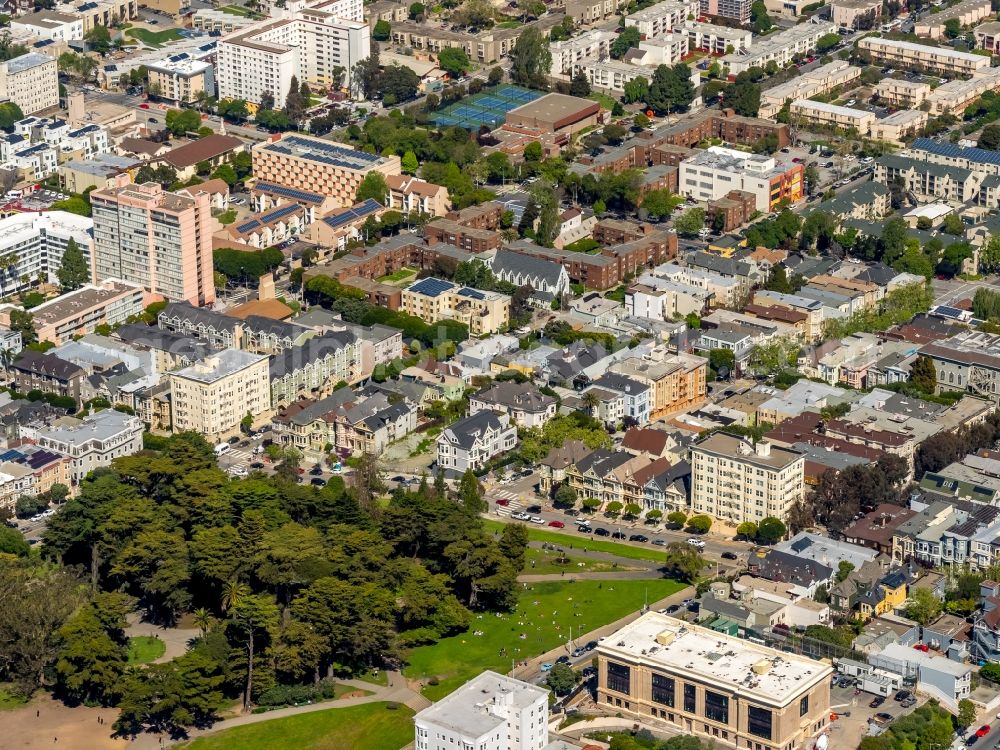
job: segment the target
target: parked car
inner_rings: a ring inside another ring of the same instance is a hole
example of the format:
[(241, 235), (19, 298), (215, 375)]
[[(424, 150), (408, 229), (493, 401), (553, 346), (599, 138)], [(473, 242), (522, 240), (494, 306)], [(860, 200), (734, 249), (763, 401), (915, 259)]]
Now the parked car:
[(544, 673), (549, 671), (555, 666), (551, 663), (543, 663), (540, 667), (540, 671)]
[(699, 549), (699, 550), (703, 550), (705, 547), (705, 543), (703, 540), (692, 537), (687, 539), (686, 543)]
[(894, 700), (898, 702), (902, 701), (911, 697), (912, 693), (907, 690), (900, 690), (894, 695)]
[(623, 540), (627, 539), (627, 535), (621, 531), (616, 531), (610, 535), (614, 539)]
[(556, 663), (559, 664), (569, 664), (570, 660), (569, 656), (562, 655), (557, 658)]
[(875, 696), (869, 704), (869, 708), (877, 708), (881, 706), (885, 703), (885, 698), (882, 696)]
[(559, 529), (565, 528), (565, 523), (561, 521), (557, 520), (553, 520), (548, 523), (548, 526)]
[(894, 718), (891, 714), (884, 712), (878, 712), (873, 717), (873, 721), (880, 724), (885, 724), (890, 722)]
[(533, 514), (537, 514), (542, 511), (542, 507), (536, 504), (527, 507), (526, 510), (529, 513)]
[(725, 551), (727, 552), (723, 552), (721, 556), (723, 559), (734, 560), (738, 559), (738, 555), (733, 552)]
[(539, 516), (532, 515), (528, 517), (531, 523), (532, 523), (541, 525), (545, 523), (544, 519)]
[(564, 511), (565, 515), (575, 518), (579, 515), (579, 511), (573, 508), (569, 508)]
[(976, 730), (976, 736), (981, 738), (989, 734), (991, 730), (991, 726), (987, 724), (982, 726)]
[(505, 507), (509, 506), (510, 502), (510, 500), (503, 498), (501, 498), (496, 500), (496, 505), (503, 507)]
[(600, 527), (593, 530), (593, 533), (597, 536), (605, 537), (610, 536), (611, 533), (606, 529)]
[(584, 648), (589, 652), (595, 649), (598, 645), (598, 641), (590, 641), (585, 644)]
[(586, 654), (587, 653), (585, 648), (581, 646), (574, 649), (572, 653), (572, 658), (577, 658)]
[(665, 539), (659, 538), (655, 539), (652, 543), (654, 546), (666, 546), (668, 542)]
[(629, 536), (629, 541), (645, 543), (649, 541), (649, 539), (647, 536), (640, 534), (633, 534)]
[(263, 469), (265, 465), (261, 462), (253, 462), (250, 464), (250, 468), (255, 469)]
[(320, 487), (325, 486), (326, 482), (321, 477), (316, 477), (311, 480), (311, 484), (315, 486)]
[(522, 511), (516, 511), (511, 514), (511, 518), (515, 520), (525, 521), (529, 521), (531, 518), (530, 514)]
[(310, 475), (315, 476), (320, 476), (323, 472), (322, 468), (319, 464), (315, 464), (309, 471)]

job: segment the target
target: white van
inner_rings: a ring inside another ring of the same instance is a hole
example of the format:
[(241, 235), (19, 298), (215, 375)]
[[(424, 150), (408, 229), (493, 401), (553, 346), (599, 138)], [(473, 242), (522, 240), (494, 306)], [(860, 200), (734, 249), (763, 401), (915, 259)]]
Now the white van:
[(223, 442), (216, 445), (214, 449), (215, 454), (218, 458), (229, 452), (231, 447), (228, 443)]

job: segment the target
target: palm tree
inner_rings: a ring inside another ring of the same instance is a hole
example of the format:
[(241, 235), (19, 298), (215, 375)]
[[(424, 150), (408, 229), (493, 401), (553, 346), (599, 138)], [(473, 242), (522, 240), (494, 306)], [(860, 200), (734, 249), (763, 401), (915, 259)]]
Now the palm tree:
[(221, 606), (224, 613), (238, 606), (250, 593), (250, 589), (246, 584), (234, 579), (225, 583), (223, 587)]
[(589, 408), (591, 417), (595, 416), (597, 408), (600, 403), (600, 399), (596, 393), (591, 390), (584, 393), (583, 398), (583, 404)]
[(211, 626), (214, 619), (211, 614), (206, 608), (203, 607), (196, 610), (193, 614), (194, 622), (201, 632), (203, 638)]

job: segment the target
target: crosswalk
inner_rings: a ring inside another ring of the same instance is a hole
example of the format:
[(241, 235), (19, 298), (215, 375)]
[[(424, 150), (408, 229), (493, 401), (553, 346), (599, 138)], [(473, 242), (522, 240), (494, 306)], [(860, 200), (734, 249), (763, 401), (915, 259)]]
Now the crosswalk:
[(231, 457), (234, 463), (247, 461), (251, 461), (253, 457), (251, 451), (234, 449), (229, 451), (227, 455)]
[(508, 515), (512, 512), (520, 510), (524, 507), (520, 500), (519, 494), (508, 490), (498, 490), (490, 493), (493, 500), (502, 499), (507, 501), (507, 505), (501, 505), (497, 504), (495, 510), (496, 514), (502, 516)]

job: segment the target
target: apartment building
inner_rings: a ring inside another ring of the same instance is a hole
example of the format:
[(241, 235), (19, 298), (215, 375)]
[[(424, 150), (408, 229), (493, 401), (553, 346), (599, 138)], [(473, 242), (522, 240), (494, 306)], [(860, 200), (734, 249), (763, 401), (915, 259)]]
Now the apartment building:
[(550, 70), (551, 75), (569, 75), (574, 68), (574, 64), (582, 60), (607, 58), (610, 54), (610, 49), (618, 35), (612, 31), (598, 30), (590, 30), (570, 39), (550, 43), (549, 47), (552, 60)]
[(301, 344), (287, 349), (274, 357), (269, 366), (269, 376), (272, 406), (290, 403), (301, 397), (311, 397), (332, 390), (335, 385), (342, 382), (350, 384), (358, 382), (362, 376), (358, 340), (351, 332), (339, 331), (308, 338)]
[(211, 49), (207, 54), (201, 55), (184, 52), (170, 56), (161, 61), (147, 64), (149, 88), (156, 87), (160, 97), (178, 104), (194, 104), (202, 94), (212, 97), (216, 96), (216, 88), (214, 59), (216, 52), (216, 45), (208, 45)]
[(556, 399), (540, 392), (537, 386), (531, 383), (497, 382), (491, 386), (472, 396), (469, 405), (470, 414), (475, 414), (481, 411), (488, 410), (507, 414), (514, 424), (521, 427), (543, 427), (556, 413)]
[(548, 745), (548, 691), (544, 688), (490, 671), (485, 671), (439, 701), (418, 713), (414, 718), (416, 750), (455, 750), (459, 748), (489, 748), (493, 750), (541, 750)]
[(93, 227), (92, 219), (63, 211), (29, 212), (13, 214), (0, 220), (0, 258), (9, 259), (0, 274), (0, 295), (5, 297), (18, 293), (38, 284), (57, 283), (57, 273), (61, 265), (63, 254), (71, 239), (78, 245), (88, 263), (92, 265), (91, 234)]
[(686, 20), (672, 28), (675, 33), (688, 35), (690, 50), (702, 50), (717, 55), (723, 55), (733, 53), (745, 53), (751, 48), (753, 33), (748, 30), (689, 20)]
[(84, 24), (82, 18), (74, 14), (70, 14), (48, 10), (43, 10), (12, 19), (10, 23), (10, 29), (13, 34), (22, 34), (45, 40), (66, 42), (84, 40)]
[(912, 81), (908, 79), (884, 78), (875, 85), (873, 93), (886, 104), (895, 108), (916, 109), (931, 95), (932, 89), (928, 83), (921, 81)]
[(650, 39), (665, 34), (671, 33), (674, 28), (681, 25), (690, 17), (700, 16), (698, 0), (667, 0), (630, 14), (625, 17), (625, 27), (633, 26), (638, 29), (643, 38)]
[(834, 127), (845, 131), (852, 130), (863, 136), (869, 134), (876, 119), (875, 114), (866, 110), (861, 110), (805, 99), (792, 102), (790, 109), (791, 116), (797, 121), (804, 124), (825, 125)]
[(194, 431), (217, 443), (239, 433), (241, 421), (249, 414), (257, 424), (270, 410), (269, 368), (267, 356), (234, 349), (225, 349), (183, 369), (169, 373), (173, 407), (173, 428), (175, 432)]
[(930, 114), (939, 115), (949, 113), (956, 114), (961, 113), (985, 93), (1000, 90), (1000, 67), (990, 67), (974, 73), (970, 79), (955, 79), (941, 84), (927, 95), (926, 99), (930, 104)]
[(715, 433), (691, 447), (692, 483), (692, 508), (694, 512), (706, 514), (735, 526), (747, 521), (757, 522), (767, 517), (785, 518), (790, 506), (802, 497), (804, 485), (804, 453), (793, 449), (780, 447), (764, 440), (753, 444), (741, 437), (724, 433)]
[(35, 390), (71, 398), (79, 405), (82, 404), (81, 393), (82, 383), (87, 374), (84, 369), (57, 356), (28, 349), (24, 349), (13, 363), (8, 366), (10, 372), (17, 390), (23, 393), (28, 393)]
[(874, 179), (885, 185), (891, 185), (897, 178), (901, 179), (906, 190), (920, 197), (959, 203), (974, 199), (978, 191), (983, 176), (964, 168), (939, 164), (900, 156), (891, 155), (881, 157), (876, 161)]
[(939, 9), (939, 12), (924, 15), (915, 23), (914, 32), (918, 37), (928, 37), (936, 40), (944, 38), (946, 29), (945, 24), (950, 20), (957, 20), (960, 26), (965, 27), (970, 26), (994, 15), (990, 0), (963, 0), (957, 4)]
[(254, 25), (258, 22), (247, 16), (240, 16), (224, 11), (211, 8), (200, 8), (191, 15), (192, 28), (197, 31), (202, 31), (207, 33), (230, 34)]
[(750, 22), (752, 0), (700, 0), (700, 11), (703, 16), (728, 18), (743, 24)]
[(718, 146), (713, 146), (681, 162), (678, 184), (678, 193), (701, 201), (718, 200), (734, 189), (755, 195), (756, 209), (763, 212), (771, 211), (780, 201), (796, 202), (804, 195), (804, 167), (800, 164), (780, 165), (774, 157), (748, 153)]
[(785, 749), (812, 746), (814, 739), (826, 729), (830, 715), (830, 678), (834, 671), (829, 663), (780, 651), (655, 612), (648, 612), (603, 640), (597, 647), (598, 669), (597, 701), (611, 710), (622, 712), (645, 723), (733, 748)]
[(624, 4), (623, 0), (567, 0), (565, 7), (565, 14), (572, 19), (577, 26), (583, 26), (598, 22), (618, 15)]
[(475, 33), (467, 31), (455, 31), (430, 24), (408, 21), (392, 24), (392, 45), (422, 50), (435, 54), (444, 48), (451, 47), (464, 49), (471, 60), (480, 64), (492, 64), (508, 56), (522, 33), (529, 28), (535, 28), (546, 38), (554, 26), (561, 24), (564, 13), (547, 13), (537, 20), (514, 28), (493, 28)]
[(253, 172), (258, 180), (292, 189), (334, 197), (338, 207), (348, 207), (354, 205), (358, 187), (370, 171), (377, 171), (386, 176), (401, 174), (400, 158), (396, 155), (381, 156), (360, 151), (326, 140), (296, 133), (286, 133), (254, 146), (252, 150)]
[(708, 362), (706, 358), (685, 353), (672, 354), (661, 348), (656, 348), (643, 358), (629, 358), (613, 364), (609, 369), (650, 387), (649, 410), (649, 420), (654, 421), (682, 411), (698, 408), (705, 402)]
[(882, 15), (882, 3), (878, 0), (834, 0), (831, 4), (831, 19), (838, 28), (849, 29), (874, 29), (880, 22)]
[(965, 390), (972, 394), (987, 398), (995, 402), (1000, 401), (1000, 341), (1000, 335), (971, 331), (925, 345), (919, 353), (933, 360), (936, 371), (939, 390)]
[(211, 236), (213, 227), (210, 197), (206, 194), (175, 193), (164, 191), (159, 184), (128, 184), (126, 174), (116, 187), (93, 191), (90, 195), (94, 222), (94, 265), (96, 281), (113, 278), (140, 285), (151, 295), (175, 301), (187, 301), (194, 305), (209, 305), (215, 300)]
[(459, 420), (444, 430), (437, 439), (437, 458), (439, 468), (461, 475), (468, 469), (475, 471), (483, 467), (493, 458), (514, 448), (517, 443), (517, 430), (508, 415), (496, 413), (491, 410), (484, 410)]
[(106, 279), (97, 284), (88, 284), (76, 290), (65, 294), (31, 309), (31, 315), (34, 322), (38, 340), (51, 342), (60, 345), (77, 337), (92, 333), (101, 325), (120, 325), (130, 318), (142, 314), (144, 307), (145, 292), (142, 286), (113, 279)]
[(403, 175), (387, 175), (386, 180), (389, 191), (385, 208), (395, 210), (405, 214), (413, 212), (434, 217), (445, 216), (450, 209), (451, 203), (448, 191), (446, 187), (427, 182), (411, 176)]
[(826, 93), (836, 87), (848, 84), (858, 79), (861, 73), (861, 68), (840, 60), (837, 60), (805, 73), (784, 83), (762, 91), (759, 117), (773, 118), (784, 106), (787, 101), (808, 100), (815, 96)]
[(473, 254), (477, 254), (499, 249), (504, 242), (500, 233), (495, 231), (468, 227), (446, 218), (442, 218), (427, 224), (424, 229), (424, 236), (429, 245), (433, 246), (439, 243), (447, 244)]
[(370, 55), (370, 29), (363, 19), (363, 5), (361, 0), (316, 0), (307, 5), (281, 11), (276, 18), (270, 18), (221, 38), (218, 45), (217, 69), (219, 97), (239, 99), (258, 104), (265, 93), (271, 94), (276, 101), (284, 101), (293, 77), (323, 91), (335, 83), (336, 68), (345, 71), (342, 85), (353, 86), (353, 71), (356, 64)]
[(416, 316), (429, 323), (447, 319), (456, 320), (469, 326), (469, 333), (476, 336), (495, 332), (509, 323), (510, 296), (494, 292), (487, 292), (459, 286), (448, 281), (430, 277), (421, 280), (402, 291), (401, 304), (402, 311)]
[(0, 100), (8, 100), (18, 105), (23, 114), (27, 115), (57, 107), (59, 102), (59, 87), (57, 63), (55, 59), (44, 54), (33, 52), (0, 63)]
[(56, 11), (78, 16), (83, 21), (83, 31), (85, 35), (98, 25), (108, 28), (118, 26), (127, 21), (136, 20), (139, 16), (139, 7), (140, 3), (135, 0), (78, 0), (74, 3), (70, 2), (57, 4)]
[(974, 29), (977, 47), (981, 48), (988, 51), (994, 55), (1000, 54), (1000, 22), (990, 22), (981, 24)]
[(787, 65), (795, 55), (808, 53), (814, 50), (819, 39), (824, 35), (837, 32), (834, 23), (811, 20), (794, 26), (786, 30), (768, 35), (754, 43), (749, 52), (742, 54), (736, 53), (727, 55), (720, 59), (720, 64), (729, 68), (731, 75), (736, 75), (752, 67), (764, 68), (768, 62), (773, 61), (781, 67)]
[(111, 409), (107, 409), (86, 416), (81, 419), (62, 417), (50, 426), (23, 425), (20, 429), (21, 437), (32, 441), (41, 447), (67, 456), (70, 460), (68, 475), (72, 486), (78, 486), (89, 473), (97, 468), (109, 466), (114, 459), (138, 453), (142, 448), (143, 423), (137, 416), (125, 414)]
[(934, 73), (950, 78), (965, 75), (971, 75), (990, 66), (990, 59), (985, 56), (957, 51), (946, 47), (933, 47), (912, 42), (874, 37), (864, 37), (858, 43), (858, 49), (870, 54), (872, 61), (878, 64), (886, 64)]
[(902, 145), (920, 132), (927, 123), (929, 117), (928, 113), (920, 110), (900, 110), (882, 119), (874, 121), (871, 127), (871, 135), (874, 139)]

